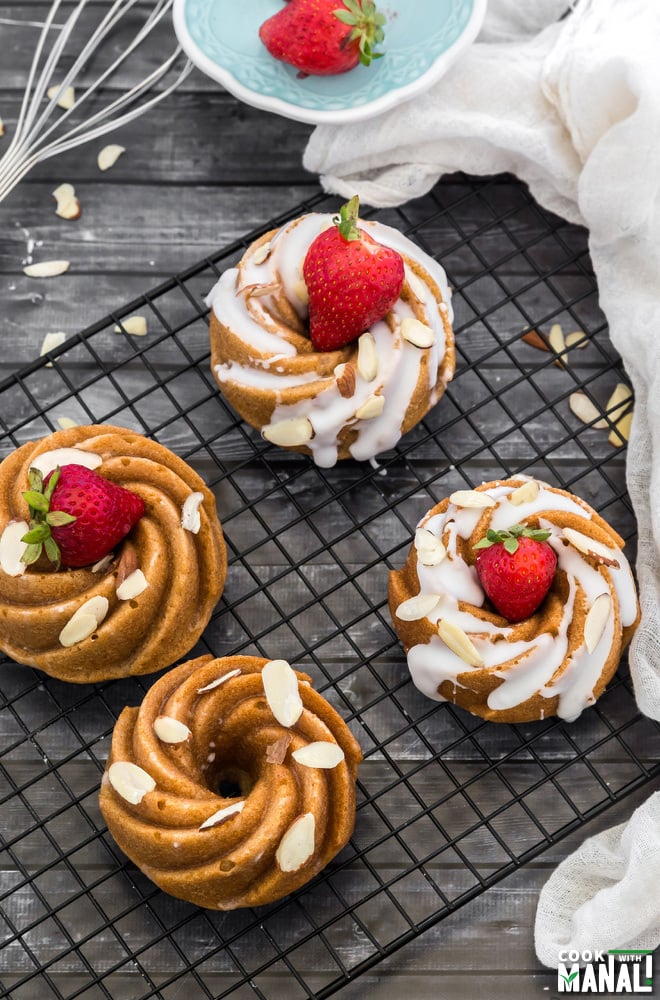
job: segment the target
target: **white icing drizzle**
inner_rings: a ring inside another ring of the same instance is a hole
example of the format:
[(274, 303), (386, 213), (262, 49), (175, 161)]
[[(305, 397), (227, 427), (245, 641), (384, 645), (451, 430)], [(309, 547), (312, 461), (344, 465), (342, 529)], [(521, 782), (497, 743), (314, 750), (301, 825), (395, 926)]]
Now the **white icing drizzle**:
[[(412, 646), (408, 653), (408, 664), (414, 684), (425, 696), (442, 701), (437, 689), (446, 680), (459, 687), (458, 676), (474, 669), (487, 669), (503, 681), (488, 697), (488, 706), (496, 712), (511, 709), (539, 693), (546, 698), (559, 697), (557, 715), (570, 722), (595, 700), (593, 693), (610, 654), (615, 635), (615, 604), (618, 608), (622, 627), (633, 625), (639, 608), (630, 565), (617, 546), (610, 548), (620, 567), (595, 569), (582, 554), (562, 540), (562, 527), (540, 516), (538, 525), (551, 531), (548, 541), (558, 555), (558, 567), (566, 576), (569, 589), (556, 635), (543, 631), (530, 640), (514, 640), (515, 626), (501, 627), (479, 617), (475, 610), (459, 609), (459, 601), (478, 610), (486, 600), (474, 567), (468, 566), (457, 549), (457, 539), (470, 537), (484, 511), (459, 508), (450, 503), (445, 511), (419, 523), (445, 542), (448, 557), (438, 565), (429, 567), (416, 560), (421, 594), (441, 594), (441, 599), (425, 617), (435, 625), (442, 618), (461, 628), (469, 637), (483, 661), (485, 668), (472, 668), (434, 635), (429, 642)], [(488, 512), (490, 526), (498, 530), (545, 512), (564, 512), (579, 515), (587, 525), (592, 515), (589, 507), (542, 484), (535, 500), (517, 507), (507, 500), (520, 481), (513, 486), (496, 485), (487, 492), (498, 504)], [(568, 635), (579, 590), (589, 611), (600, 594), (610, 593), (613, 599), (611, 613), (595, 649), (590, 654), (583, 641), (567, 660)]]
[[(424, 351), (407, 342), (399, 333), (403, 318), (415, 316), (412, 307), (400, 298), (392, 309), (394, 331), (382, 320), (370, 328), (375, 340), (379, 366), (377, 379), (369, 383), (357, 373), (355, 392), (347, 399), (340, 394), (334, 375), (323, 379), (315, 373), (290, 373), (277, 362), (295, 355), (295, 346), (276, 327), (267, 310), (276, 308), (272, 293), (248, 300), (237, 292), (238, 268), (226, 271), (206, 299), (225, 326), (238, 335), (252, 357), (248, 363), (216, 364), (214, 372), (220, 384), (227, 383), (274, 392), (278, 398), (270, 423), (307, 416), (315, 433), (307, 445), (317, 466), (332, 467), (337, 461), (339, 432), (347, 425), (354, 427), (357, 435), (350, 449), (353, 457), (365, 461), (394, 446), (401, 436), (401, 428), (419, 378), (423, 358), (427, 358), (428, 386), (432, 406), (439, 397), (436, 385), (447, 347), (443, 315), (452, 321), (451, 295), (443, 268), (397, 230), (377, 222), (360, 222), (361, 226), (379, 242), (416, 261), (439, 287), (447, 309), (439, 311), (428, 281), (405, 267), (410, 287), (424, 314), (424, 321), (435, 333), (435, 343)], [(271, 249), (266, 259), (257, 264), (249, 251), (242, 263), (241, 288), (256, 285), (263, 287), (280, 278), (284, 295), (302, 318), (307, 316), (307, 306), (300, 296), (302, 265), (311, 242), (333, 222), (330, 214), (308, 214), (284, 226), (271, 241)], [(376, 391), (386, 399), (383, 414), (371, 419), (357, 419), (354, 414)], [(316, 381), (319, 390), (294, 403), (284, 402), (287, 390)]]

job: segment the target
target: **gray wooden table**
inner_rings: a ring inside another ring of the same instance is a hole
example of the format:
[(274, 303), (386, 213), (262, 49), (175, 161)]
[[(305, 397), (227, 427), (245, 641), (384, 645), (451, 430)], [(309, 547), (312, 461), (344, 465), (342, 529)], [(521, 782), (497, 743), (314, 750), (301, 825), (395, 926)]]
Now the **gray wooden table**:
[[(153, 287), (318, 192), (317, 181), (300, 167), (309, 127), (250, 109), (195, 72), (173, 98), (111, 139), (127, 151), (106, 175), (96, 169), (99, 142), (37, 168), (0, 207), (0, 285), (2, 289), (0, 381), (36, 359), (46, 332), (77, 333)], [(11, 998), (164, 996), (168, 999), (221, 994), (233, 981), (220, 960), (202, 962), (213, 928), (239, 934), (240, 916), (216, 916), (214, 925), (187, 917), (179, 933), (162, 931), (182, 911), (175, 900), (151, 899), (151, 910), (164, 922), (144, 931), (142, 910), (123, 916), (134, 873), (125, 868), (121, 889), (94, 894), (114, 928), (86, 937), (97, 918), (74, 876), (108, 887), (111, 862), (83, 844), (69, 863), (53, 864), (31, 886), (20, 874), (38, 870), (45, 847), (33, 831), (40, 823), (62, 848), (79, 842), (80, 829), (63, 806), (50, 825), (43, 820), (62, 785), (35, 782), (34, 751), (73, 789), (79, 809), (102, 827), (94, 805), (98, 771), (89, 760), (104, 758), (110, 724), (101, 707), (120, 708), (125, 693), (119, 684), (97, 704), (57, 685), (24, 682), (20, 667), (2, 666), (3, 696), (13, 709), (0, 714), (0, 739), (17, 748), (6, 761), (5, 834), (14, 846), (3, 855), (0, 883), (10, 945), (0, 950), (0, 982)], [(491, 337), (508, 338), (523, 326), (526, 312), (549, 321), (584, 276), (583, 268), (553, 268), (552, 248), (545, 245), (547, 222), (526, 210), (519, 215), (516, 183), (503, 181), (477, 197), (457, 180), (448, 217), (439, 212), (444, 196), (405, 208), (410, 226), (433, 211), (437, 217), (426, 234), (448, 249), (449, 276), (465, 291), (457, 298), (457, 320), (464, 328), (462, 399), (473, 418), (454, 424), (450, 448), (471, 453), (468, 472), (475, 481), (534, 460), (519, 432), (506, 436), (512, 408), (531, 434), (560, 473), (585, 460), (584, 444), (623, 491), (623, 461), (595, 431), (552, 452), (549, 424), (568, 420), (566, 373), (546, 366), (540, 374), (549, 416), (538, 415), (537, 376), (516, 385), (506, 411), (493, 405), (500, 385), (504, 394), (521, 358), (533, 373), (538, 361), (532, 350), (490, 352)], [(533, 924), (538, 892), (554, 866), (588, 835), (622, 821), (659, 785), (655, 778), (589, 820), (339, 990), (345, 1000), (365, 996), (387, 1000), (406, 995), (422, 999), (555, 996), (556, 974), (540, 967), (533, 948)], [(608, 741), (602, 718), (593, 715), (572, 727), (573, 745), (549, 732), (544, 765), (561, 768), (567, 795), (587, 814), (600, 799), (592, 794), (594, 761), (617, 793), (632, 766), (619, 740)], [(47, 4), (28, 1), (16, 6), (0, 2), (0, 113), (11, 135), (28, 57)], [(384, 701), (369, 715), (364, 787), (387, 780), (393, 766), (404, 772), (429, 756), (415, 729), (398, 729)], [(334, 615), (354, 622), (348, 644), (331, 652), (334, 676), (344, 678), (339, 710), (351, 714), (357, 735), (367, 716), (360, 701), (360, 671), (346, 681), (352, 657), (387, 629), (382, 617), (356, 611), (356, 594), (338, 590)], [(386, 502), (406, 508), (410, 530), (429, 504), (434, 489), (410, 489), (411, 469), (430, 483), (428, 468), (439, 459), (434, 443), (391, 471)], [(440, 746), (448, 775), (469, 786), (485, 815), (498, 808), (497, 784), (478, 781), (479, 755)], [(250, 612), (241, 607), (240, 563), (233, 564), (227, 591), (242, 613), (215, 643), (219, 653), (242, 649)], [(227, 443), (226, 461), (240, 472), (245, 495), (263, 488), (263, 467), (251, 467), (253, 453), (238, 434)], [(274, 963), (255, 983), (267, 1000), (304, 995), (284, 963)], [(140, 970), (127, 963), (103, 980), (103, 970), (112, 966), (118, 938), (137, 949), (154, 983), (173, 981), (160, 992), (144, 994)], [(629, 510), (586, 475), (584, 489), (628, 536), (635, 530)], [(652, 771), (660, 756), (657, 730), (642, 723), (625, 730), (635, 754)], [(56, 218), (50, 194), (60, 182), (74, 183), (84, 212), (75, 223)], [(234, 547), (252, 544), (255, 527), (232, 515), (232, 497), (218, 484), (219, 506)], [(335, 946), (349, 971), (361, 962), (365, 948), (349, 921), (334, 928)], [(59, 279), (36, 281), (23, 276), (22, 265), (29, 259), (69, 258), (72, 269)], [(617, 378), (599, 354), (581, 359), (577, 369), (603, 395)], [(184, 455), (196, 445), (187, 425), (172, 419), (158, 437)], [(586, 329), (603, 330), (595, 295), (586, 295), (569, 313)], [(382, 543), (392, 564), (399, 565), (409, 540), (399, 522), (381, 521), (392, 529)], [(461, 862), (440, 856), (443, 889), (458, 894), (465, 874)], [(407, 815), (402, 783), (383, 801), (390, 820), (405, 827)], [(386, 642), (379, 657), (385, 677), (404, 678), (401, 653)], [(489, 838), (480, 841), (477, 829), (474, 852), (484, 873), (502, 864)], [(283, 553), (262, 551), (255, 573), (266, 581), (283, 569)], [(616, 723), (633, 710), (628, 688), (623, 685), (605, 710)], [(504, 734), (489, 726), (481, 738), (493, 760), (508, 753)], [(465, 824), (466, 799), (459, 795), (445, 804), (444, 826)], [(312, 950), (295, 966), (323, 987), (323, 962)], [(401, 863), (393, 848), (374, 854), (375, 871), (387, 878)], [(503, 834), (508, 843), (525, 838), (525, 817), (510, 810)], [(327, 538), (341, 532), (346, 516), (342, 503), (328, 503)], [(425, 895), (413, 880), (397, 897), (411, 915)], [(363, 580), (359, 598), (382, 608), (384, 565), (372, 592)], [(264, 946), (252, 930), (234, 946), (249, 968), (251, 950)], [(517, 789), (534, 761), (512, 761), (506, 779)], [(269, 654), (288, 656), (287, 639), (273, 620)], [(434, 831), (409, 828), (403, 836), (432, 852)], [(287, 495), (274, 492), (269, 501), (274, 524), (286, 517)], [(358, 846), (379, 838), (364, 812), (358, 819)], [(321, 578), (337, 569), (329, 551), (307, 568)], [(131, 67), (135, 79), (160, 56), (153, 45)], [(49, 962), (49, 977), (14, 987), (40, 961)], [(112, 408), (102, 383), (86, 412), (102, 413)], [(588, 766), (568, 766), (585, 742), (596, 748)], [(57, 699), (60, 725), (51, 727), (40, 698)], [(155, 398), (143, 419), (154, 426), (168, 419)], [(429, 739), (444, 739), (444, 713), (431, 716)], [(10, 402), (0, 415), (10, 428), (26, 415)], [(310, 610), (309, 644), (314, 646), (325, 625)], [(423, 718), (430, 705), (408, 693), (409, 712)], [(153, 362), (160, 372), (174, 364), (166, 343)], [(271, 466), (274, 482), (290, 468), (275, 457)], [(564, 247), (585, 236), (565, 228), (560, 236)], [(31, 384), (45, 387), (51, 373), (42, 367)], [(138, 399), (142, 378), (136, 366), (130, 392)], [(116, 364), (121, 350), (108, 336), (108, 357)], [(151, 933), (157, 955), (149, 966), (145, 946)], [(343, 471), (333, 480), (341, 491), (353, 473)], [(476, 381), (470, 363), (486, 357)], [(59, 414), (81, 418), (73, 402)], [(372, 743), (378, 737), (385, 742), (385, 757)], [(479, 451), (479, 437), (498, 444)], [(363, 555), (343, 553), (344, 566)], [(234, 996), (256, 995), (247, 985)], [(370, 534), (365, 513), (361, 541)], [(488, 281), (488, 261), (499, 264)], [(197, 975), (184, 973), (187, 959)]]

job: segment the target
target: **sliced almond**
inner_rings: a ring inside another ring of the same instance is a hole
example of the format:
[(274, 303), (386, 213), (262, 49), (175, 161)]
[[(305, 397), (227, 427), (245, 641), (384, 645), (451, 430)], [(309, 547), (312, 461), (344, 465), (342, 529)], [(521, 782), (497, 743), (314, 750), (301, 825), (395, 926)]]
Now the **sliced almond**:
[(365, 332), (359, 337), (358, 344), (357, 369), (359, 374), (365, 381), (370, 382), (374, 380), (378, 372), (378, 359), (375, 340), (373, 336), (370, 332)]
[(470, 666), (477, 667), (483, 666), (483, 660), (470, 639), (464, 631), (448, 620), (442, 620), (438, 622), (437, 629), (438, 635), (448, 647)]
[(201, 517), (199, 509), (204, 499), (204, 493), (196, 491), (187, 496), (182, 508), (181, 525), (183, 529), (195, 534), (199, 532), (201, 525)]
[(93, 573), (99, 573), (104, 572), (110, 566), (113, 561), (114, 557), (113, 553), (109, 553), (97, 562), (92, 566), (90, 571)]
[(423, 304), (428, 300), (427, 287), (413, 271), (411, 268), (405, 265), (405, 276), (410, 289), (418, 300)]
[(121, 325), (117, 323), (113, 328), (114, 333), (125, 333), (134, 336), (144, 336), (148, 333), (147, 326), (147, 321), (145, 315), (133, 315), (121, 321)]
[(69, 417), (65, 416), (61, 416), (56, 419), (56, 421), (59, 427), (63, 430), (70, 429), (79, 425), (76, 421)]
[(107, 598), (101, 595), (97, 595), (84, 602), (71, 617), (60, 633), (59, 640), (62, 646), (69, 647), (74, 645), (89, 637), (104, 620), (109, 610), (109, 602)]
[(294, 283), (293, 288), (293, 293), (298, 300), (305, 306), (309, 304), (309, 295), (307, 286), (304, 280), (301, 278)]
[(566, 347), (570, 348), (575, 347), (582, 349), (588, 346), (589, 342), (589, 339), (584, 331), (574, 331), (566, 334), (565, 341)]
[(567, 360), (564, 353), (566, 346), (564, 335), (560, 324), (553, 324), (548, 334), (548, 341), (551, 348), (558, 356), (557, 363), (561, 367)]
[(412, 317), (405, 317), (401, 323), (401, 335), (406, 341), (419, 348), (425, 349), (431, 347), (435, 341), (435, 334), (431, 327)]
[(52, 195), (56, 202), (56, 215), (67, 220), (74, 220), (80, 217), (81, 213), (81, 208), (79, 200), (76, 196), (74, 186), (68, 183), (63, 183), (53, 190)]
[[(51, 333), (47, 333), (44, 338), (40, 350), (40, 356), (44, 355), (60, 346), (66, 340), (67, 336), (64, 332), (55, 332)], [(52, 367), (52, 362), (47, 362), (46, 367)]]
[(131, 542), (125, 541), (121, 548), (120, 556), (117, 568), (115, 587), (118, 589), (124, 582), (138, 567), (138, 559), (136, 550)]
[(281, 871), (286, 872), (294, 872), (301, 868), (314, 853), (315, 841), (315, 819), (313, 813), (307, 813), (295, 819), (282, 838), (276, 852), (276, 860)]
[(272, 246), (270, 240), (256, 249), (252, 255), (252, 262), (256, 265), (260, 265), (267, 260), (271, 252)]
[(605, 407), (605, 411), (609, 419), (612, 423), (616, 423), (623, 415), (628, 405), (632, 398), (632, 391), (628, 385), (620, 382), (616, 386)]
[(267, 662), (262, 669), (262, 677), (266, 699), (273, 715), (280, 724), (288, 728), (296, 724), (303, 711), (303, 703), (299, 693), (298, 679), (296, 674), (287, 661), (280, 659)]
[(27, 568), (26, 563), (21, 561), (27, 547), (26, 543), (21, 541), (22, 537), (29, 531), (29, 524), (23, 520), (12, 520), (5, 527), (0, 536), (0, 569), (9, 576), (16, 577), (23, 575)]
[(133, 599), (138, 596), (146, 590), (148, 586), (148, 582), (141, 569), (138, 568), (125, 578), (121, 584), (116, 589), (116, 595), (118, 599), (124, 601)]
[(243, 286), (236, 291), (236, 296), (241, 296), (246, 299), (251, 298), (260, 298), (278, 292), (281, 288), (280, 283), (276, 281), (265, 283), (253, 283)]
[(440, 564), (446, 557), (446, 549), (441, 539), (425, 528), (418, 528), (415, 535), (415, 547), (417, 551), (418, 559), (423, 566), (430, 567)]
[(463, 490), (452, 493), (449, 498), (450, 502), (459, 507), (464, 508), (490, 508), (496, 506), (495, 500), (486, 493), (475, 490)]
[(513, 491), (508, 498), (510, 504), (517, 506), (531, 502), (535, 500), (539, 494), (540, 490), (540, 485), (537, 480), (531, 479)]
[(420, 620), (428, 616), (438, 604), (441, 599), (440, 595), (432, 594), (423, 594), (421, 593), (406, 600), (400, 604), (396, 610), (396, 616), (403, 621), (415, 621)]
[(132, 804), (140, 804), (145, 794), (156, 789), (156, 782), (146, 771), (134, 763), (126, 761), (120, 761), (112, 763), (108, 770), (108, 779), (115, 791), (127, 801)]
[(153, 726), (154, 732), (158, 739), (167, 744), (178, 744), (184, 742), (192, 735), (190, 729), (182, 722), (172, 717), (165, 715), (159, 715), (154, 721)]
[(241, 672), (240, 668), (231, 671), (221, 676), (203, 687), (198, 689), (197, 693), (199, 694), (208, 692), (220, 686), (233, 677), (238, 676)]
[(263, 427), (262, 434), (265, 439), (274, 444), (284, 447), (293, 447), (305, 445), (313, 437), (313, 426), (307, 417), (298, 417), (283, 420)]
[(56, 105), (64, 110), (70, 110), (73, 106), (75, 102), (75, 91), (73, 86), (67, 86), (57, 98), (60, 89), (60, 85), (53, 85), (47, 91), (47, 98), (51, 100), (57, 97)]
[(316, 741), (298, 749), (292, 753), (293, 760), (304, 766), (325, 769), (330, 769), (334, 768), (345, 759), (344, 751), (335, 743), (328, 741)]
[(385, 404), (385, 397), (382, 395), (372, 395), (355, 411), (355, 418), (365, 420), (374, 419), (382, 415)]
[(117, 160), (126, 150), (123, 146), (115, 144), (108, 144), (101, 149), (97, 156), (97, 163), (98, 167), (101, 171), (105, 171), (109, 169), (115, 164)]
[(70, 262), (66, 260), (50, 260), (28, 265), (23, 268), (23, 273), (27, 276), (33, 278), (44, 278), (57, 276), (66, 272), (70, 266)]
[(41, 453), (31, 461), (30, 466), (39, 470), (44, 478), (54, 469), (58, 466), (62, 467), (69, 464), (77, 464), (93, 470), (99, 467), (104, 460), (101, 456), (93, 452), (73, 447), (55, 449)]
[(273, 744), (269, 745), (266, 750), (266, 759), (268, 763), (275, 764), (282, 764), (286, 756), (292, 737), (292, 733), (286, 733)]
[(522, 335), (521, 340), (528, 345), (545, 352), (549, 352), (550, 348), (545, 338), (536, 330), (531, 330)]
[(246, 803), (242, 800), (231, 804), (217, 811), (201, 824), (199, 830), (207, 829), (215, 826), (229, 818), (233, 815), (238, 814), (242, 811)]
[(563, 527), (563, 535), (570, 543), (573, 547), (582, 553), (593, 558), (600, 564), (616, 568), (620, 565), (614, 554), (614, 551), (598, 541), (576, 530), (569, 527)]
[(354, 394), (356, 386), (356, 372), (354, 366), (349, 363), (339, 364), (334, 370), (334, 372), (337, 382), (337, 387), (340, 394), (343, 398), (351, 398)]
[(597, 429), (603, 429), (608, 426), (608, 422), (602, 418), (602, 414), (585, 393), (579, 391), (571, 394), (569, 398), (569, 406), (571, 410), (583, 423), (588, 424)]
[(633, 410), (630, 410), (615, 423), (616, 430), (611, 431), (608, 438), (609, 443), (617, 447), (622, 446), (624, 442), (629, 440), (630, 433), (633, 416)]
[(587, 615), (584, 626), (584, 639), (588, 652), (591, 653), (595, 650), (601, 638), (612, 608), (612, 601), (609, 594), (603, 593), (598, 596), (595, 600)]

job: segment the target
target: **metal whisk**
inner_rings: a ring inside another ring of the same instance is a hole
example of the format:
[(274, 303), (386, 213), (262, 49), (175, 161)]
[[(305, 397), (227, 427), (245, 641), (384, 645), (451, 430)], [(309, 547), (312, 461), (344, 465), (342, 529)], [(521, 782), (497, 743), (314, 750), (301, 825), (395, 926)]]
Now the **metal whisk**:
[[(140, 82), (82, 121), (69, 127), (71, 116), (77, 116), (91, 96), (102, 91), (103, 86), (169, 12), (173, 0), (156, 0), (136, 35), (111, 64), (85, 90), (76, 91), (75, 103), (68, 110), (55, 112), (57, 102), (69, 86), (75, 86), (77, 76), (124, 16), (137, 4), (139, 0), (114, 0), (66, 72), (58, 79), (57, 69), (82, 11), (88, 6), (88, 0), (80, 0), (62, 25), (54, 22), (63, 0), (54, 0), (42, 28), (30, 69), (25, 92), (12, 140), (0, 161), (0, 201), (2, 201), (31, 168), (39, 162), (106, 134), (138, 117), (172, 93), (191, 72), (192, 64), (184, 57), (178, 44), (171, 55)], [(170, 70), (177, 75), (164, 89), (141, 101)], [(44, 97), (55, 82), (58, 90), (44, 103)]]

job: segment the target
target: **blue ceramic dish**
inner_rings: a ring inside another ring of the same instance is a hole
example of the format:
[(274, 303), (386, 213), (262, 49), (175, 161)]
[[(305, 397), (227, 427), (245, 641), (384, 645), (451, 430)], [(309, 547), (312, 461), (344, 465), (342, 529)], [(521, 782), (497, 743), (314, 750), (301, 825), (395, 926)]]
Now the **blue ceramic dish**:
[(192, 61), (205, 73), (246, 103), (301, 121), (313, 123), (343, 123), (369, 118), (424, 91), (443, 75), (458, 56), (474, 39), (484, 18), (487, 0), (380, 0), (379, 8), (386, 16), (384, 56), (369, 67), (359, 66), (350, 72), (336, 76), (297, 78), (296, 70), (274, 59), (259, 40), (258, 31), (261, 23), (282, 8), (281, 0), (174, 0), (174, 26), (180, 43)]

